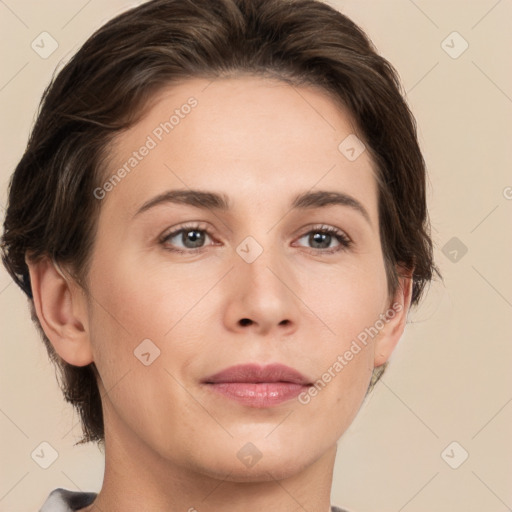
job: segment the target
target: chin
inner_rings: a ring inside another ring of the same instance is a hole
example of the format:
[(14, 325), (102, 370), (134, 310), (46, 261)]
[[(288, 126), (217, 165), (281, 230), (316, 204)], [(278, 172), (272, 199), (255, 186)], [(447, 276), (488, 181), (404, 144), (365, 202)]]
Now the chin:
[(251, 468), (246, 468), (238, 466), (234, 467), (231, 463), (224, 468), (215, 468), (215, 470), (205, 469), (203, 472), (209, 476), (218, 479), (226, 481), (244, 483), (251, 482), (255, 483), (262, 482), (266, 482), (286, 479), (300, 472), (307, 465), (301, 466), (288, 465), (282, 462), (278, 464), (264, 464), (260, 461), (258, 464)]
[(213, 454), (213, 460), (195, 460), (196, 464), (200, 464), (202, 473), (214, 478), (232, 482), (265, 482), (289, 478), (300, 472), (320, 458), (321, 454), (315, 455), (302, 450), (297, 453), (292, 453), (288, 450), (284, 449), (269, 451), (266, 454), (264, 449), (259, 454), (253, 446), (243, 445), (241, 449), (235, 449), (232, 456), (228, 456), (229, 451), (223, 451), (217, 456)]

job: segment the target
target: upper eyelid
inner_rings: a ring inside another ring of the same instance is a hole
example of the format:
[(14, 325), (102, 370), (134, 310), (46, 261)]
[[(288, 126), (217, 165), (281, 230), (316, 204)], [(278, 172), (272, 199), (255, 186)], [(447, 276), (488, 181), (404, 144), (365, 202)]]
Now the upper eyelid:
[(189, 230), (193, 230), (204, 231), (210, 234), (212, 230), (207, 227), (202, 223), (185, 223), (184, 225), (180, 225), (176, 227), (166, 229), (159, 238), (166, 238), (170, 236), (170, 235), (174, 235), (182, 231)]
[[(205, 224), (199, 223), (196, 224), (193, 223), (189, 224), (180, 225), (175, 228), (169, 228), (163, 232), (162, 237), (166, 237), (172, 234), (175, 234), (185, 230), (195, 230), (204, 231), (211, 235), (213, 230), (209, 229)], [(311, 226), (307, 227), (301, 236), (303, 236), (311, 231), (315, 230), (320, 231), (326, 230), (327, 231), (337, 232), (344, 235), (348, 238), (350, 238), (346, 231), (336, 227), (324, 224), (318, 224)]]

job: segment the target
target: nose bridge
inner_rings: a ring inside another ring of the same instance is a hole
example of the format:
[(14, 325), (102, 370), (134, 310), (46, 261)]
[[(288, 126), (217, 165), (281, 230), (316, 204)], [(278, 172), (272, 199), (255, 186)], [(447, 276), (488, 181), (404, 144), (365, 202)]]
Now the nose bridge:
[(276, 229), (269, 230), (268, 225), (263, 222), (258, 222), (258, 230), (252, 229), (252, 234), (245, 237), (235, 248), (238, 260), (232, 276), (230, 294), (229, 321), (231, 325), (244, 326), (256, 324), (256, 328), (262, 332), (266, 332), (280, 325), (296, 325), (298, 316), (298, 306), (296, 298), (292, 292), (294, 279), (293, 273), (287, 263), (285, 247), (279, 240)]
[(287, 267), (284, 260), (286, 256), (284, 248), (278, 241), (275, 230), (269, 230), (261, 229), (258, 234), (246, 236), (237, 246), (236, 251), (241, 260), (240, 265), (241, 278), (249, 281), (253, 291), (263, 291), (281, 294), (285, 288), (283, 281), (286, 277), (279, 278), (279, 274), (288, 274)]

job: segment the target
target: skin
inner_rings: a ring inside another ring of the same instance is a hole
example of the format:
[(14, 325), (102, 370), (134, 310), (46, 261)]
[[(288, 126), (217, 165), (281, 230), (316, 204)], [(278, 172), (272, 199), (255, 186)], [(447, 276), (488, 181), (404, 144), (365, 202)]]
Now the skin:
[[(374, 368), (388, 360), (403, 331), (411, 294), (411, 276), (401, 278), (401, 285), (394, 297), (389, 296), (379, 233), (375, 168), (367, 150), (351, 162), (337, 149), (341, 141), (358, 130), (353, 121), (324, 91), (311, 87), (292, 87), (280, 81), (246, 75), (222, 80), (193, 79), (160, 91), (142, 120), (118, 137), (112, 147), (108, 178), (145, 142), (148, 135), (193, 95), (199, 103), (146, 157), (103, 198), (86, 293), (47, 259), (29, 265), (38, 317), (57, 352), (67, 362), (80, 366), (95, 362), (99, 372), (106, 431), (104, 484), (94, 504), (82, 510), (121, 511), (157, 510), (180, 511), (328, 511), (337, 442), (354, 418), (363, 401)], [(316, 382), (363, 330), (371, 325), (396, 302), (404, 307), (307, 405), (293, 399), (271, 408), (254, 409), (213, 393), (201, 383), (201, 379), (236, 363), (286, 363)], [(165, 202), (136, 215), (141, 205), (165, 191), (197, 189), (226, 194), (233, 205), (226, 211)], [(291, 200), (300, 193), (320, 190), (342, 192), (358, 200), (368, 213), (369, 221), (356, 209), (341, 204), (291, 211)], [(162, 243), (161, 236), (195, 221), (208, 230), (199, 253), (180, 234)], [(317, 246), (311, 238), (323, 224), (341, 230), (353, 243), (346, 249), (334, 237)], [(143, 339), (150, 339), (160, 350), (160, 356), (146, 367), (133, 353)], [(250, 235), (264, 250), (254, 262), (248, 264), (235, 250)], [(250, 441), (261, 453), (261, 459), (251, 468), (241, 463), (236, 453)], [(190, 251), (187, 255), (169, 251), (171, 247)]]

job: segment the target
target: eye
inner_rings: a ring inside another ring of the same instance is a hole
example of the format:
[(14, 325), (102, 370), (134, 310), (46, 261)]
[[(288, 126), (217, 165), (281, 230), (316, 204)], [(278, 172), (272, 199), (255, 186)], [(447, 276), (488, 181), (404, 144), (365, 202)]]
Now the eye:
[[(334, 253), (339, 251), (348, 249), (353, 243), (344, 232), (338, 229), (330, 226), (320, 226), (322, 227), (315, 228), (303, 235), (299, 240), (307, 238), (307, 243), (312, 245), (309, 247), (319, 250), (317, 252)], [(337, 244), (333, 248), (332, 243)]]
[[(205, 243), (207, 239), (212, 239), (211, 233), (201, 225), (197, 224), (193, 224), (180, 227), (162, 236), (160, 242), (166, 250), (179, 253), (193, 253), (198, 252), (206, 247)], [(299, 240), (307, 238), (307, 242), (314, 251), (329, 254), (348, 249), (354, 243), (340, 230), (330, 226), (322, 226), (313, 229), (304, 234)]]
[(205, 240), (209, 237), (211, 240), (211, 235), (208, 230), (204, 229), (201, 225), (194, 224), (194, 225), (181, 226), (180, 228), (166, 234), (160, 239), (160, 243), (168, 250), (181, 253), (194, 253), (204, 248)]

